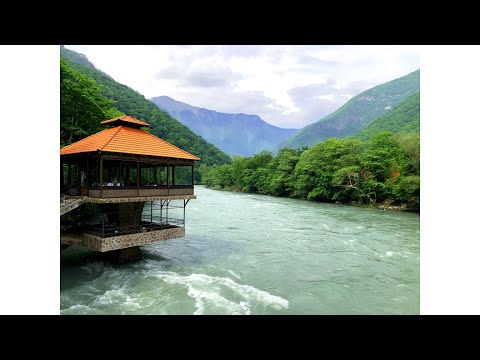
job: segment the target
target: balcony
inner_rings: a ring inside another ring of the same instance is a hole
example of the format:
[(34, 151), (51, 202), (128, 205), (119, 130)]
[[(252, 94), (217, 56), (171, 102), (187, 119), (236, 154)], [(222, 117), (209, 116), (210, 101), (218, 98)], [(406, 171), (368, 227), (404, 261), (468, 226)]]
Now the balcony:
[(143, 197), (171, 196), (194, 195), (194, 185), (172, 185), (168, 187), (164, 185), (160, 186), (142, 186), (138, 187), (134, 186), (104, 186), (102, 190), (99, 186), (91, 186), (89, 187), (85, 186), (75, 187), (68, 190), (68, 195), (73, 196), (87, 196), (93, 198), (120, 198)]

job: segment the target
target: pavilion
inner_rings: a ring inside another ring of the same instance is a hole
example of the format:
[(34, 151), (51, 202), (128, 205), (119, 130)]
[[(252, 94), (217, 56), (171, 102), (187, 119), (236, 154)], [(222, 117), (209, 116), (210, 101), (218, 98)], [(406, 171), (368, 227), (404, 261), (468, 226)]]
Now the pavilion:
[[(197, 198), (194, 194), (194, 164), (199, 158), (157, 137), (143, 129), (150, 124), (128, 116), (121, 116), (101, 122), (108, 128), (64, 147), (60, 150), (61, 212), (61, 243), (69, 245), (74, 244), (86, 246), (102, 252), (132, 247), (162, 240), (185, 236), (185, 208), (189, 200)], [(183, 202), (183, 216), (169, 217), (169, 209), (182, 207), (169, 205), (173, 201)]]

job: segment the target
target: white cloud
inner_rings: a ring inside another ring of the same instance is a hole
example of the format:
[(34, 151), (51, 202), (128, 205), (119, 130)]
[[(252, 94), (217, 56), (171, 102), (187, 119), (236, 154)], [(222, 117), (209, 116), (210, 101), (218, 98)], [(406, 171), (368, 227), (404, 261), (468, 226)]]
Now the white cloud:
[(116, 80), (133, 88), (149, 98), (163, 94), (192, 105), (224, 112), (256, 114), (269, 123), (283, 127), (302, 127), (327, 115), (357, 94), (371, 87), (407, 74), (419, 68), (419, 46), (279, 46), (235, 45), (221, 46), (174, 46), (166, 45), (144, 46), (137, 45), (129, 46), (73, 46), (65, 45), (70, 49), (83, 53), (100, 69), (110, 75)]

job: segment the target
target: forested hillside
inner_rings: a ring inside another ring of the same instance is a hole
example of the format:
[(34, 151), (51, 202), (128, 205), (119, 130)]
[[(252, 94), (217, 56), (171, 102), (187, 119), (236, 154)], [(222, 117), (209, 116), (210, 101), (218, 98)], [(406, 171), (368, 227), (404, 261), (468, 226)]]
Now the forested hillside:
[(97, 85), (95, 81), (87, 76), (80, 73), (71, 67), (64, 59), (60, 59), (60, 91), (61, 95), (60, 114), (60, 143), (62, 147), (104, 129), (104, 126), (100, 124), (101, 121), (118, 116), (124, 115), (123, 113), (114, 108), (114, 101), (106, 98), (101, 94), (101, 90)]
[[(109, 76), (93, 68), (84, 66), (64, 59), (61, 62), (65, 76), (69, 72), (77, 75), (68, 79), (64, 76), (62, 80), (61, 107), (63, 129), (69, 126), (67, 120), (73, 116), (73, 122), (71, 126), (80, 128), (75, 128), (79, 137), (83, 137), (101, 129), (92, 125), (83, 128), (82, 123), (94, 123), (98, 119), (103, 120), (113, 117), (114, 110), (107, 112), (106, 108), (113, 107), (117, 113), (123, 113), (147, 122), (151, 125), (147, 131), (201, 158), (203, 163), (208, 165), (229, 163), (232, 159), (213, 145), (209, 143), (148, 100), (144, 96), (125, 85), (118, 83)], [(82, 97), (81, 103), (90, 102), (98, 105), (98, 111), (90, 115), (82, 113), (75, 102)], [(70, 95), (69, 88), (66, 84), (76, 89), (78, 94)], [(67, 137), (63, 134), (64, 145)], [(80, 93), (87, 90), (86, 94)], [(85, 76), (80, 78), (78, 74)]]
[(383, 131), (388, 131), (394, 133), (404, 132), (413, 133), (420, 133), (420, 92), (419, 92), (409, 97), (395, 108), (382, 116), (376, 119), (359, 132), (355, 134), (351, 135), (351, 137), (361, 140), (368, 140), (374, 135)]
[(354, 97), (334, 112), (322, 119), (299, 130), (285, 142), (280, 145), (280, 147), (300, 148), (304, 146), (311, 146), (332, 137), (342, 138), (355, 133), (361, 130), (374, 120), (394, 108), (408, 97), (415, 93), (420, 91), (420, 69), (414, 72), (405, 76), (377, 86), (361, 93)]

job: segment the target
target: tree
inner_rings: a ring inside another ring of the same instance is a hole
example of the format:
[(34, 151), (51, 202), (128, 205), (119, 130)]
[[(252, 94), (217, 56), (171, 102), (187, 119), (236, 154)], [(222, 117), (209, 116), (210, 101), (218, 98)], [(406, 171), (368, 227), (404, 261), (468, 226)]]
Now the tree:
[(60, 61), (60, 85), (61, 89), (60, 110), (61, 146), (66, 145), (81, 139), (105, 128), (99, 123), (110, 118), (123, 115), (123, 113), (112, 107), (115, 102), (102, 96), (100, 90), (94, 80), (78, 72), (72, 68), (62, 59)]

